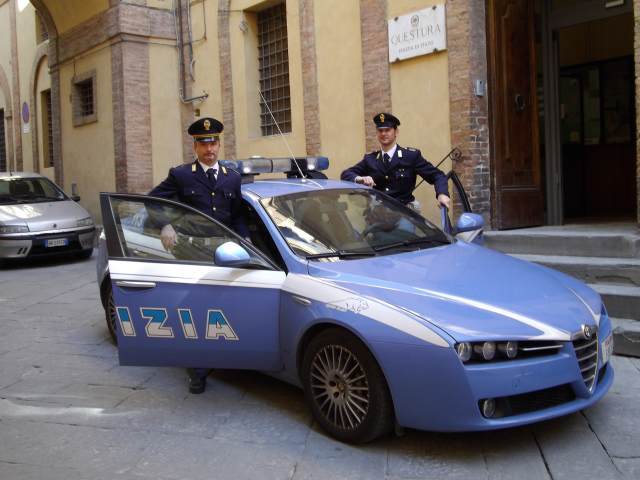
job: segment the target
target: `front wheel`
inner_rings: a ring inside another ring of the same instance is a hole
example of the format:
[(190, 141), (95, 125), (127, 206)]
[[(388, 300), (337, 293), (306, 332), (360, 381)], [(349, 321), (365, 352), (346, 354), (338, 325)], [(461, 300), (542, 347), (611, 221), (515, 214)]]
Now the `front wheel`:
[(363, 443), (368, 442), (390, 431), (393, 425), (393, 407), (386, 381), (378, 364), (364, 344), (351, 334), (341, 329), (330, 329), (322, 332), (311, 341), (304, 355), (302, 366), (302, 377), (306, 399), (310, 405), (315, 418), (328, 433), (339, 440), (351, 443)]

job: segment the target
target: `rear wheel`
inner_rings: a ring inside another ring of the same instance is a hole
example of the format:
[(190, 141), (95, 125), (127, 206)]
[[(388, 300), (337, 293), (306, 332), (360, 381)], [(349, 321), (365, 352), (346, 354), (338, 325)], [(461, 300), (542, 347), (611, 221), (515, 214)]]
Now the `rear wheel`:
[(366, 443), (390, 431), (393, 425), (393, 407), (386, 381), (376, 361), (363, 343), (351, 334), (341, 329), (330, 329), (322, 332), (311, 341), (305, 353), (302, 364), (302, 377), (306, 398), (311, 407), (314, 417), (327, 432), (339, 440), (352, 443)]
[(108, 329), (113, 342), (113, 343), (117, 345), (117, 328), (118, 322), (117, 313), (113, 297), (111, 283), (109, 279), (107, 279), (105, 288), (103, 296), (103, 304), (105, 312), (105, 317)]

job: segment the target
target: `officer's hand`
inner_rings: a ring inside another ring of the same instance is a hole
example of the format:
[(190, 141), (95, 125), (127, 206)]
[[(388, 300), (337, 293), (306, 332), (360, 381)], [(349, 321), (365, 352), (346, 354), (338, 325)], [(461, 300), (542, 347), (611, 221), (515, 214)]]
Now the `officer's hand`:
[(376, 184), (371, 176), (359, 176), (355, 178), (356, 183), (363, 184), (366, 186), (371, 187), (375, 187)]
[(448, 209), (450, 209), (451, 202), (450, 197), (444, 194), (440, 194), (437, 198), (439, 205), (446, 207)]
[(168, 252), (172, 251), (177, 242), (177, 235), (174, 229), (171, 224), (167, 224), (161, 229), (160, 236), (161, 242), (163, 246)]

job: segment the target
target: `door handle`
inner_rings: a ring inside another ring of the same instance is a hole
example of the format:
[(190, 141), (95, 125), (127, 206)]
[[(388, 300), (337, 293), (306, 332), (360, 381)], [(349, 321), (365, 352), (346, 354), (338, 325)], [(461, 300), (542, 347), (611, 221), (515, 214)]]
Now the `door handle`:
[(520, 93), (516, 94), (514, 99), (516, 111), (519, 112), (523, 111), (525, 107), (525, 100), (524, 98)]
[(149, 289), (157, 287), (155, 282), (132, 281), (127, 281), (123, 280), (121, 281), (117, 281), (115, 282), (117, 286), (124, 288)]

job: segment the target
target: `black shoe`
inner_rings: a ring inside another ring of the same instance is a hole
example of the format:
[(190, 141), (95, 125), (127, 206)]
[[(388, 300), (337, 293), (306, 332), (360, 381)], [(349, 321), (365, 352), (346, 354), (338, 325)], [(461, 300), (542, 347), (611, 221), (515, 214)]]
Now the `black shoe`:
[(200, 394), (204, 392), (206, 388), (206, 377), (201, 378), (189, 378), (189, 392), (192, 394)]

